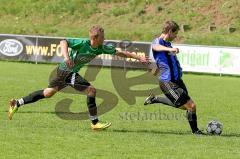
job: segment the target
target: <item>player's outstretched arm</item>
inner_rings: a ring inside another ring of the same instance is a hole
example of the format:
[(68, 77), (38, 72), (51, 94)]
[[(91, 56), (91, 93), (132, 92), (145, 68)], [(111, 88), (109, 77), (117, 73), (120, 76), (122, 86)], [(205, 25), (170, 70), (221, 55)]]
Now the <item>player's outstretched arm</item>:
[(158, 44), (154, 44), (153, 46), (152, 44), (152, 49), (156, 51), (166, 51), (171, 52), (175, 54), (179, 53), (179, 49), (177, 48), (171, 48)]
[(133, 58), (138, 60), (143, 63), (148, 63), (149, 62), (149, 58), (146, 56), (138, 56), (135, 52), (123, 51), (117, 51), (116, 54), (118, 56), (126, 58)]

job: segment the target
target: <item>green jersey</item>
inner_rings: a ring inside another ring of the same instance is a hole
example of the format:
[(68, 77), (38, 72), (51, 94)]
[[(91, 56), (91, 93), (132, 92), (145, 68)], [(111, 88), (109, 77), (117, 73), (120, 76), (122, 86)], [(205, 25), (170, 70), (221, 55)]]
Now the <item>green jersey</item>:
[(69, 71), (76, 73), (86, 64), (88, 63), (98, 55), (103, 54), (108, 54), (115, 55), (116, 51), (115, 47), (106, 45), (101, 45), (97, 47), (99, 48), (92, 48), (91, 45), (90, 40), (86, 38), (81, 38), (77, 39), (66, 39), (68, 44), (68, 47), (72, 49), (69, 52), (69, 56), (72, 61), (73, 61), (74, 65), (72, 68), (68, 68), (67, 63), (66, 65), (65, 61), (61, 62), (59, 66), (59, 69)]

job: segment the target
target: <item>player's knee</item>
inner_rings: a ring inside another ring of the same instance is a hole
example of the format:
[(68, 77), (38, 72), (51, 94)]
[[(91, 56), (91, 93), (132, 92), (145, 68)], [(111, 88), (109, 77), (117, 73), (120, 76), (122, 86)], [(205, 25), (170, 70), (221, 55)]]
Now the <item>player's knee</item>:
[(87, 91), (88, 93), (89, 94), (93, 96), (97, 95), (96, 94), (96, 90), (93, 86), (89, 86)]
[(196, 104), (193, 102), (192, 101), (189, 105), (189, 110), (191, 110), (193, 112), (197, 111), (196, 110)]
[(58, 91), (54, 89), (50, 89), (46, 88), (48, 89), (44, 89), (44, 96), (45, 98), (49, 98), (53, 96), (53, 95)]
[(196, 103), (195, 105), (194, 101), (191, 100), (189, 101), (185, 104), (186, 109), (193, 112), (196, 112)]

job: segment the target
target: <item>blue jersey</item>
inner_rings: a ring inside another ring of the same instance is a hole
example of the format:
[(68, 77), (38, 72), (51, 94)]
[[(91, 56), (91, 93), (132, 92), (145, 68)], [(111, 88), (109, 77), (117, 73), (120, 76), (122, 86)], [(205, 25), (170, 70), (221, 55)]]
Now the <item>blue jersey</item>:
[[(182, 69), (176, 55), (166, 51), (156, 51), (152, 49), (154, 59), (155, 59), (157, 65), (160, 70), (160, 76), (158, 80), (168, 82), (166, 81), (171, 81), (173, 82), (178, 80), (181, 79), (182, 75)], [(172, 49), (171, 43), (164, 40), (160, 38), (157, 38), (153, 40), (152, 45), (157, 44), (159, 44), (166, 47), (171, 47)]]

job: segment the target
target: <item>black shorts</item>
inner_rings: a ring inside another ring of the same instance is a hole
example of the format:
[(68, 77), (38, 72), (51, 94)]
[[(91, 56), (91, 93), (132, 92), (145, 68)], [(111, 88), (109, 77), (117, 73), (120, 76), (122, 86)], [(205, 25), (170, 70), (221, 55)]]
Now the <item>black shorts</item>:
[(70, 86), (79, 91), (84, 91), (89, 85), (90, 87), (90, 83), (85, 79), (77, 73), (75, 73), (68, 71), (61, 70), (57, 67), (52, 73), (51, 75), (50, 75), (48, 88), (51, 88), (58, 87), (58, 90), (60, 90), (66, 87), (66, 86)]
[(180, 80), (173, 82), (165, 82), (161, 81), (159, 82), (160, 86), (161, 89), (167, 98), (177, 107), (179, 107), (187, 103), (190, 99), (187, 89), (183, 81), (180, 78)]

